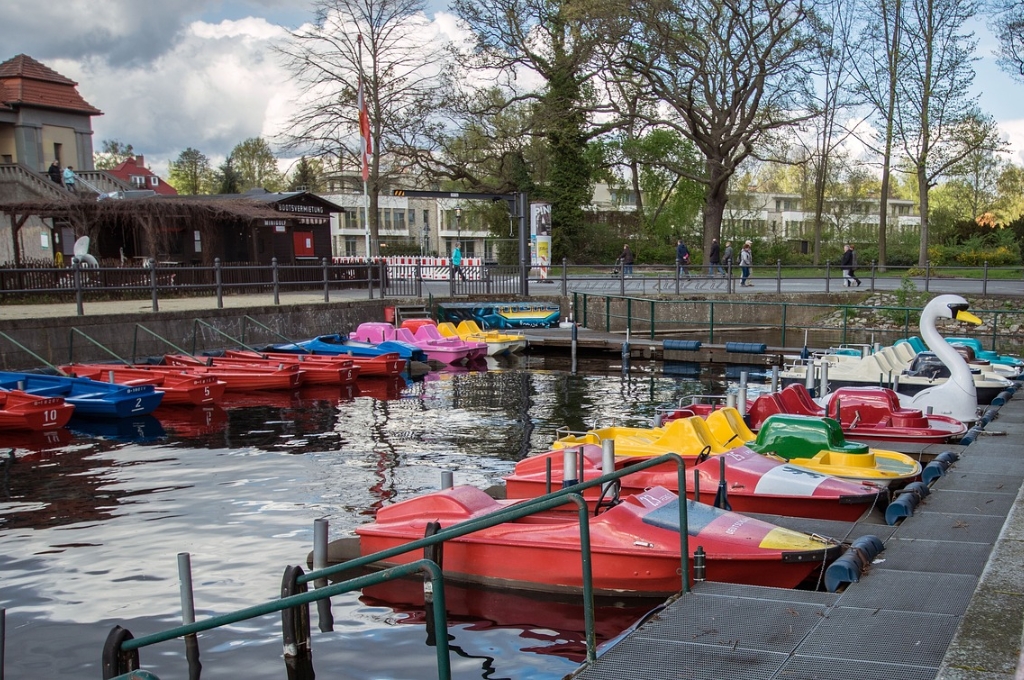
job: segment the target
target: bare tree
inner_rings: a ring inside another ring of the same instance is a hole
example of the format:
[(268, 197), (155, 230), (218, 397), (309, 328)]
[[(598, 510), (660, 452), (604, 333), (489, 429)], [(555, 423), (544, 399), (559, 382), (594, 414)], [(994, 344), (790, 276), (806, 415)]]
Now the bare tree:
[(802, 0), (712, 0), (690, 3), (658, 0), (649, 4), (635, 4), (633, 10), (639, 30), (632, 33), (634, 67), (673, 113), (663, 121), (693, 142), (705, 159), (704, 173), (690, 178), (706, 186), (704, 213), (704, 241), (720, 238), (729, 180), (743, 161), (751, 157), (759, 145), (769, 144), (774, 133), (794, 126), (810, 117), (806, 107), (813, 63), (812, 12)]
[(292, 32), (289, 41), (280, 50), (290, 71), (302, 86), (303, 96), (292, 119), (287, 146), (323, 160), (340, 173), (349, 168), (357, 174), (362, 162), (357, 93), (361, 78), (369, 115), (373, 154), (369, 168), (368, 190), (369, 202), (370, 255), (379, 253), (378, 196), (394, 178), (407, 170), (417, 154), (415, 146), (419, 132), (430, 126), (440, 102), (440, 75), (446, 55), (443, 41), (424, 14), (424, 0), (316, 0), (315, 21)]
[(896, 105), (897, 101), (897, 87), (903, 65), (902, 15), (903, 11), (903, 0), (868, 0), (864, 3), (865, 15), (864, 25), (859, 42), (858, 56), (853, 62), (856, 72), (857, 88), (872, 108), (874, 117), (881, 123), (877, 136), (882, 145), (878, 151), (882, 159), (878, 232), (879, 240), (878, 263), (883, 272), (886, 264), (888, 206), (891, 189), (891, 175)]
[(993, 29), (999, 41), (999, 49), (997, 53), (1000, 66), (1018, 80), (1024, 82), (1024, 2), (1020, 0), (996, 0), (996, 6), (997, 12), (993, 21)]
[(918, 184), (921, 231), (918, 266), (924, 266), (928, 259), (928, 192), (940, 177), (975, 149), (986, 144), (995, 133), (995, 123), (980, 114), (975, 99), (967, 95), (974, 76), (972, 56), (976, 42), (972, 34), (965, 31), (965, 25), (977, 14), (978, 4), (975, 0), (906, 0), (901, 18), (902, 53), (903, 63), (897, 83), (897, 104), (894, 117), (894, 127), (896, 138), (913, 167)]

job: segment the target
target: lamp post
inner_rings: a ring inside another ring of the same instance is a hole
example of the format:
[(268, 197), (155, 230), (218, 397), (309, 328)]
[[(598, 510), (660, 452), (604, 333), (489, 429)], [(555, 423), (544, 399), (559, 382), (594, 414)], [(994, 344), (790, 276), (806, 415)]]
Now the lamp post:
[(462, 213), (461, 206), (456, 206), (455, 211), (455, 215), (457, 234), (457, 243), (461, 245), (461, 215)]

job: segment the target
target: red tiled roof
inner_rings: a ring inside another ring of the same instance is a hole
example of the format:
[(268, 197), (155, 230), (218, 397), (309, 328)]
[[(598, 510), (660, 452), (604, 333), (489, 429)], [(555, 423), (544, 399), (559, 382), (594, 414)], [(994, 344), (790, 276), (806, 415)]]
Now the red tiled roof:
[(76, 90), (77, 83), (63, 76), (28, 56), (21, 54), (0, 64), (0, 105), (10, 109), (15, 104), (76, 111), (94, 115), (103, 115), (100, 111), (86, 102)]
[[(155, 187), (148, 178), (153, 177), (158, 177), (157, 175), (144, 166), (143, 156), (137, 158), (129, 158), (114, 168), (104, 171), (128, 183), (132, 183), (131, 176), (141, 176), (147, 178), (145, 186), (140, 188), (149, 189), (155, 191), (158, 195), (175, 196), (179, 193), (169, 184), (160, 177), (159, 182)], [(143, 161), (142, 166), (138, 162)]]

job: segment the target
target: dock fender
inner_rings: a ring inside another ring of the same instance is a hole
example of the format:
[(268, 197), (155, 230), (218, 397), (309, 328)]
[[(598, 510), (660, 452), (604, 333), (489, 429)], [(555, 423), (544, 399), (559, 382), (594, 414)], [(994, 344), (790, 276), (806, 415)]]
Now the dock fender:
[(132, 671), (139, 670), (140, 664), (138, 650), (122, 651), (121, 647), (122, 643), (134, 637), (130, 631), (116, 624), (107, 636), (102, 653), (102, 678), (107, 679), (114, 678)]
[(891, 526), (895, 525), (899, 520), (913, 515), (915, 509), (920, 502), (920, 498), (917, 494), (911, 493), (907, 493), (899, 496), (892, 501), (887, 507), (885, 511), (885, 519), (887, 524)]
[(825, 574), (825, 587), (830, 592), (834, 592), (844, 583), (850, 583), (859, 582), (860, 575), (865, 572), (876, 556), (884, 549), (884, 545), (878, 537), (873, 535), (864, 535), (854, 540), (846, 552), (827, 567)]
[(925, 466), (921, 472), (922, 482), (927, 485), (931, 484), (934, 480), (944, 476), (949, 467), (958, 459), (957, 455), (951, 452), (943, 452)]
[(912, 493), (918, 496), (919, 500), (922, 500), (930, 494), (930, 488), (923, 482), (918, 481), (908, 484), (897, 492), (897, 496), (904, 493)]
[(967, 433), (962, 437), (959, 443), (965, 446), (969, 445), (975, 441), (982, 429), (976, 425), (969, 429)]
[(998, 407), (1005, 405), (1006, 403), (1013, 395), (1015, 388), (1009, 388), (1002, 391), (991, 401), (991, 406)]

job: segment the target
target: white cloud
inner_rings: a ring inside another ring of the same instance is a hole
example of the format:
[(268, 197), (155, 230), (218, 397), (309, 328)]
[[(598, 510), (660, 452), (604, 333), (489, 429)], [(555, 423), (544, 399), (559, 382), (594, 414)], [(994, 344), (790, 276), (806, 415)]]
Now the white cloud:
[(1024, 119), (1017, 119), (1013, 120), (1005, 120), (999, 123), (998, 126), (1003, 137), (1009, 142), (1011, 151), (1011, 158), (1014, 163), (1019, 165), (1024, 164)]

